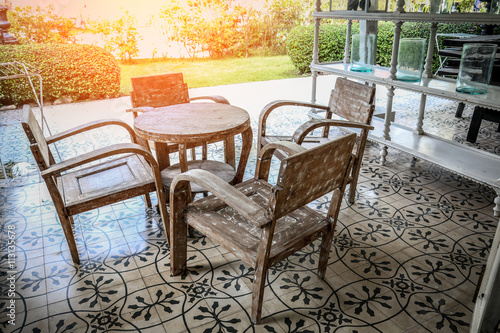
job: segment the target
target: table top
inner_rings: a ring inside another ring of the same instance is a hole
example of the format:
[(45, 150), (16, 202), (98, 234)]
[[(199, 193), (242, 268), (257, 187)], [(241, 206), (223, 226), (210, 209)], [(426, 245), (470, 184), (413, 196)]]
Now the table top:
[(146, 112), (138, 116), (134, 121), (134, 128), (137, 134), (144, 138), (155, 142), (192, 143), (197, 143), (237, 134), (250, 127), (250, 118), (248, 113), (244, 110), (238, 107), (226, 104), (218, 103), (186, 103), (157, 108), (152, 111)]

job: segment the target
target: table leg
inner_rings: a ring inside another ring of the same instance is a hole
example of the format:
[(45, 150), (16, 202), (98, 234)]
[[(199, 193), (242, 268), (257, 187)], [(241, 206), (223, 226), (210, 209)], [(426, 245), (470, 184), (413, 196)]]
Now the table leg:
[(179, 144), (179, 161), (182, 174), (183, 173), (187, 171), (188, 171), (187, 154), (186, 144)]
[(252, 145), (253, 132), (250, 126), (244, 131), (242, 133), (242, 149), (238, 166), (234, 181), (235, 185), (236, 184), (240, 183), (243, 179), (244, 174), (246, 166), (249, 156)]
[(156, 142), (154, 143), (156, 157), (159, 165), (160, 171), (170, 166), (169, 153), (168, 143)]
[(225, 157), (225, 163), (231, 165), (235, 170), (236, 168), (235, 155), (235, 143), (234, 136), (230, 136), (225, 139), (224, 149)]

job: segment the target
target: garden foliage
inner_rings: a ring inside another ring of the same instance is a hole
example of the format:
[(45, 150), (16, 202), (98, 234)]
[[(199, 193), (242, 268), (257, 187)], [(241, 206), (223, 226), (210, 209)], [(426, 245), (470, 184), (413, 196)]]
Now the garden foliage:
[[(36, 70), (36, 72), (42, 76), (44, 101), (50, 102), (63, 96), (68, 96), (74, 101), (81, 101), (120, 97), (120, 68), (114, 57), (108, 52), (98, 46), (69, 44), (30, 44), (28, 45), (5, 45), (0, 48), (0, 63), (16, 61), (21, 62)], [(27, 79), (20, 79), (4, 80), (0, 81), (0, 105), (6, 105), (13, 104), (20, 105), (34, 101), (32, 90)], [(38, 80), (34, 76), (34, 85), (37, 90), (39, 85)]]
[(99, 21), (89, 21), (88, 26), (89, 30), (98, 35), (104, 40), (104, 48), (108, 51), (116, 55), (122, 60), (130, 61), (139, 54), (138, 42), (142, 39), (137, 29), (137, 19), (127, 11), (124, 15), (118, 19), (114, 21), (103, 20)]
[[(287, 45), (287, 51), (294, 65), (300, 73), (305, 73), (310, 71), (309, 67), (312, 61), (313, 52), (314, 26), (311, 25), (307, 26), (299, 26), (293, 29), (288, 36)], [(344, 57), (344, 51), (346, 40), (346, 33), (347, 25), (345, 22), (335, 21), (336, 22), (322, 24), (320, 27), (319, 42), (319, 62), (324, 62), (341, 61)], [(391, 22), (379, 22), (378, 27), (376, 64), (388, 67), (390, 66), (392, 52), (394, 32), (394, 24)], [(402, 25), (401, 38), (426, 38), (428, 41), (430, 34), (430, 23), (426, 22), (407, 22)], [(480, 34), (481, 28), (477, 25), (466, 23), (461, 24), (440, 24), (438, 27), (438, 33), (463, 33)], [(433, 63), (433, 72), (439, 67), (437, 52), (435, 52)], [(352, 34), (359, 33), (359, 24), (353, 23), (352, 28)], [(440, 38), (439, 43), (443, 43)]]
[(69, 43), (74, 41), (74, 37), (70, 32), (76, 27), (71, 19), (57, 15), (53, 4), (50, 4), (44, 8), (27, 6), (22, 6), (16, 7), (12, 10), (8, 11), (8, 19), (11, 24), (9, 32), (17, 38), (20, 43), (25, 44), (52, 43)]

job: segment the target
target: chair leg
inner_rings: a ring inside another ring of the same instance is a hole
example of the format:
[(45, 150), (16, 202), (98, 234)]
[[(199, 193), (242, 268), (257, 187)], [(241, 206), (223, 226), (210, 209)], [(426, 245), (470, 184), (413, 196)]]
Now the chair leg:
[(468, 142), (475, 143), (478, 135), (483, 117), (483, 109), (480, 108), (476, 106), (474, 110), (469, 128), (466, 139)]
[(195, 230), (192, 226), (188, 225), (188, 233), (189, 237), (194, 237), (194, 230)]
[(318, 268), (318, 272), (317, 274), (320, 279), (324, 279), (330, 252), (335, 228), (334, 224), (330, 224), (323, 234), (322, 239), (320, 250), (320, 254)]
[(356, 182), (353, 178), (350, 183), (349, 190), (348, 198), (348, 202), (349, 204), (353, 204), (355, 202), (356, 192), (357, 183), (357, 179), (356, 178)]
[(75, 264), (80, 264), (80, 260), (73, 231), (72, 228), (72, 217), (59, 214), (58, 215), (59, 219), (70, 251), (72, 259)]
[(252, 293), (252, 313), (251, 318), (253, 323), (257, 325), (260, 322), (262, 314), (262, 305), (268, 265), (269, 257), (274, 229), (274, 223), (273, 225), (265, 228), (262, 231), (261, 237), (256, 259)]
[[(352, 169), (351, 174), (349, 181), (349, 185), (348, 202), (349, 204), (353, 204), (355, 200), (356, 196), (356, 192), (358, 179), (360, 171), (361, 163), (361, 161), (358, 157)], [(362, 154), (361, 157), (362, 159)]]
[[(181, 218), (174, 222), (172, 217), (171, 220), (171, 238), (170, 242), (171, 256), (171, 275), (175, 276), (181, 274), (185, 271), (186, 267), (187, 257), (187, 225)], [(175, 214), (171, 212), (171, 217)]]
[(465, 103), (461, 102), (458, 103), (460, 104), (458, 104), (455, 116), (457, 118), (461, 118), (465, 107)]
[(187, 185), (183, 191), (179, 191), (174, 194), (171, 192), (170, 199), (170, 221), (169, 225), (170, 229), (170, 237), (169, 241), (171, 253), (171, 274), (175, 276), (183, 273), (186, 269), (187, 255), (187, 224), (184, 220), (184, 211), (185, 207), (191, 198), (189, 187)]
[(144, 199), (147, 206), (147, 207), (151, 208), (152, 206), (151, 199), (149, 194), (144, 194)]
[(251, 316), (252, 322), (256, 325), (260, 323), (262, 315), (262, 307), (265, 285), (267, 272), (267, 268), (260, 267), (256, 267), (253, 283), (252, 298), (252, 312)]
[(170, 245), (170, 218), (168, 213), (166, 199), (164, 193), (162, 196), (158, 195), (158, 199), (157, 210), (160, 215), (162, 220), (166, 238)]

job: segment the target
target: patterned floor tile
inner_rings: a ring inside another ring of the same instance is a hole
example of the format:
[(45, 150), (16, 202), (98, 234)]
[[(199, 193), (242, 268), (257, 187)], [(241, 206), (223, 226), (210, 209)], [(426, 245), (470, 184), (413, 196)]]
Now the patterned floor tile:
[[(269, 269), (265, 288), (262, 325), (253, 326), (250, 321), (253, 271), (227, 251), (199, 234), (189, 239), (187, 273), (175, 277), (170, 275), (170, 250), (164, 236), (163, 225), (155, 208), (156, 198), (152, 196), (153, 208), (146, 207), (142, 196), (75, 216), (74, 230), (82, 261), (79, 267), (73, 266), (64, 236), (48, 192), (40, 177), (19, 124), (19, 109), (0, 119), (9, 126), (0, 126), (0, 154), (3, 164), (10, 160), (19, 165), (17, 177), (0, 187), (0, 268), (8, 266), (8, 226), (14, 226), (16, 245), (16, 309), (19, 326), (11, 327), (7, 321), (8, 287), (5, 269), (0, 273), (0, 332), (212, 332), (328, 332), (371, 333), (468, 332), (474, 306), (472, 301), (482, 268), (486, 261), (498, 221), (493, 215), (492, 204), (495, 194), (491, 189), (453, 174), (437, 166), (389, 148), (386, 165), (380, 164), (380, 145), (372, 143), (367, 144), (354, 205), (344, 199), (324, 281), (317, 277), (319, 240)], [(425, 131), (462, 143), (472, 112), (467, 107), (461, 119), (454, 117), (456, 104), (428, 98), (428, 111), (424, 124)], [(63, 159), (118, 140), (126, 140), (126, 135), (98, 132), (63, 142), (56, 147)], [(484, 122), (476, 144), (463, 143), (499, 154), (500, 135), (493, 124)], [(275, 132), (292, 131), (308, 117), (306, 112), (297, 112), (293, 118), (282, 111), (267, 122)], [(419, 109), (409, 106), (415, 97), (406, 96), (396, 106), (396, 122), (412, 127)], [(327, 194), (308, 206), (326, 214), (330, 198)], [(253, 176), (256, 150), (254, 146), (244, 178)], [(67, 125), (54, 118), (52, 131), (57, 132)], [(220, 147), (214, 146), (210, 150), (211, 157), (222, 158)], [(270, 179), (275, 180), (279, 164), (273, 161)], [(16, 142), (8, 141), (15, 132)]]

